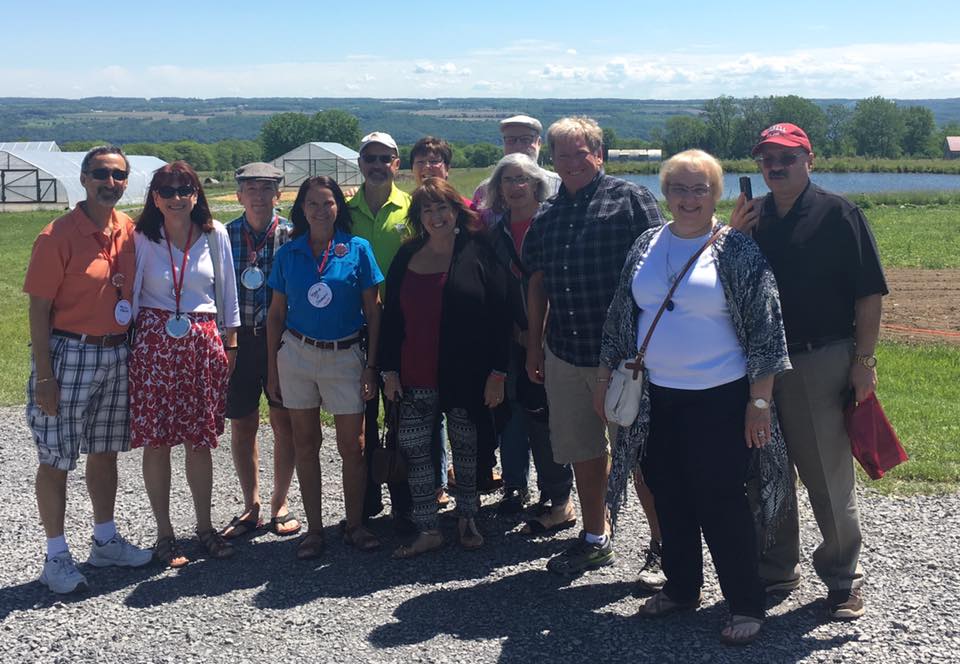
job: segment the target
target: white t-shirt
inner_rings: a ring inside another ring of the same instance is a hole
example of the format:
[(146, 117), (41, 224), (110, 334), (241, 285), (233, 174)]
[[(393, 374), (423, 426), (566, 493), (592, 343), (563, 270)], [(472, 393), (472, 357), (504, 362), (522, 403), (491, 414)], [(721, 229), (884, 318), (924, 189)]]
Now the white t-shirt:
[[(178, 283), (184, 256), (181, 250), (172, 245), (169, 252), (162, 226), (160, 242), (153, 242), (141, 233), (135, 233), (136, 262), (137, 268), (134, 285), (134, 316), (140, 307), (155, 308), (172, 312), (176, 310), (173, 275), (170, 254), (171, 250)], [(214, 267), (207, 235), (203, 234), (189, 249), (186, 265), (186, 275), (181, 293), (180, 308), (181, 313), (216, 313), (214, 286)], [(235, 274), (230, 241), (224, 225), (215, 220), (213, 232), (219, 235), (224, 287), (225, 327), (239, 327), (240, 323)]]
[[(652, 335), (644, 360), (652, 383), (664, 387), (692, 390), (707, 389), (737, 380), (746, 374), (746, 359), (735, 333), (721, 282), (718, 278), (714, 253), (709, 248), (702, 252), (672, 296), (673, 308), (665, 310)], [(709, 239), (709, 232), (699, 237), (686, 239), (676, 237), (669, 229), (672, 223), (662, 229), (651, 243), (634, 274), (631, 293), (641, 310), (638, 320), (638, 347), (643, 341), (672, 281), (691, 257)]]

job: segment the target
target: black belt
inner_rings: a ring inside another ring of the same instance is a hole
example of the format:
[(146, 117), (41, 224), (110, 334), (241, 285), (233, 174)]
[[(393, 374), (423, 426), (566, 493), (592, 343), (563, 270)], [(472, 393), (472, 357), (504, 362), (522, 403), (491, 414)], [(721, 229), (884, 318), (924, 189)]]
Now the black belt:
[(789, 354), (808, 352), (820, 348), (824, 346), (842, 341), (850, 340), (849, 335), (827, 335), (808, 341), (788, 343), (787, 348)]
[(103, 347), (115, 347), (124, 344), (127, 340), (127, 334), (122, 334), (98, 336), (75, 333), (58, 329), (52, 329), (51, 334), (80, 341), (81, 343)]
[(293, 336), (304, 343), (320, 349), (329, 350), (341, 350), (349, 348), (355, 344), (359, 343), (361, 339), (360, 335), (347, 339), (336, 341), (325, 341), (313, 339), (301, 334), (292, 328), (287, 331)]
[(261, 325), (262, 326), (241, 326), (238, 331), (238, 334), (253, 336), (257, 337), (262, 336), (266, 334), (266, 327)]

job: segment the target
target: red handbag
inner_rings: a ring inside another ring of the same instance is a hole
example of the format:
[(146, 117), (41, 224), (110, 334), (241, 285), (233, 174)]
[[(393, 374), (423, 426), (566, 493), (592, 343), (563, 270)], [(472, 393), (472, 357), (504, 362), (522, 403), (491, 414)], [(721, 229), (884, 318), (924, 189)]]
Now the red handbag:
[(845, 423), (847, 432), (851, 442), (852, 453), (869, 477), (874, 480), (882, 478), (886, 472), (909, 459), (905, 451), (874, 393), (871, 393), (865, 400), (858, 403), (853, 402), (845, 409)]

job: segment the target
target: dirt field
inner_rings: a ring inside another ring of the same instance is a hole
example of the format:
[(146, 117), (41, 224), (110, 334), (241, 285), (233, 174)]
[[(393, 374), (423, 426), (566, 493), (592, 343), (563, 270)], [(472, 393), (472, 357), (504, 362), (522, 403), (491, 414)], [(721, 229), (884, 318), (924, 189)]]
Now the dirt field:
[(886, 272), (890, 293), (884, 300), (882, 335), (888, 338), (905, 338), (917, 341), (942, 341), (960, 345), (960, 270), (887, 269)]

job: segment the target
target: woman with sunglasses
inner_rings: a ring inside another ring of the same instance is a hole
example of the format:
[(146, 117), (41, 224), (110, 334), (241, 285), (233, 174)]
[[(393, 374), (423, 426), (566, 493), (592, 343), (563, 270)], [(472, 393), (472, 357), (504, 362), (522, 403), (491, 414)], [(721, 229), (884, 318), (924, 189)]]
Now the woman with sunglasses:
[(639, 413), (632, 425), (619, 427), (607, 496), (615, 522), (634, 465), (640, 460), (644, 479), (653, 493), (662, 536), (662, 558), (667, 584), (640, 607), (641, 616), (656, 617), (699, 607), (703, 581), (701, 532), (709, 548), (730, 616), (720, 635), (722, 642), (741, 646), (757, 638), (765, 615), (765, 592), (759, 576), (757, 538), (746, 486), (752, 468), (763, 482), (760, 527), (767, 534), (786, 504), (788, 485), (785, 447), (771, 401), (775, 375), (790, 368), (777, 288), (770, 268), (752, 239), (720, 225), (714, 214), (723, 191), (722, 167), (714, 157), (700, 150), (687, 150), (671, 157), (661, 168), (660, 181), (673, 221), (641, 234), (628, 255), (603, 330), (594, 407), (602, 418), (610, 373), (624, 360), (635, 358), (646, 338)]
[(157, 170), (152, 179), (143, 210), (136, 223), (136, 273), (133, 292), (137, 334), (130, 356), (131, 446), (144, 448), (143, 468), (145, 485), (157, 523), (158, 537), (154, 550), (156, 558), (174, 568), (188, 564), (178, 545), (170, 520), (171, 448), (184, 443), (186, 476), (193, 498), (197, 522), (196, 533), (212, 559), (230, 558), (234, 551), (211, 524), (212, 462), (211, 452), (224, 428), (226, 390), (235, 357), (239, 312), (231, 248), (224, 225), (212, 219), (197, 173), (185, 161), (176, 161)]
[(477, 449), (477, 424), (480, 418), (491, 418), (490, 410), (503, 402), (512, 321), (506, 300), (506, 277), (488, 242), (473, 231), (476, 215), (447, 181), (429, 177), (414, 191), (408, 221), (416, 236), (400, 248), (388, 272), (380, 357), (386, 398), (400, 401), (399, 445), (407, 457), (409, 482), (414, 504), (413, 517), (421, 531), (411, 546), (402, 546), (393, 551), (396, 558), (409, 558), (443, 546), (444, 540), (438, 526), (438, 507), (435, 494), (434, 458), (431, 452), (434, 424), (440, 412), (446, 413), (457, 481), (455, 490), (460, 544), (467, 549), (476, 549), (484, 543), (475, 521), (479, 505), (476, 483)]
[[(363, 552), (378, 549), (381, 542), (361, 524), (367, 475), (364, 454), (364, 403), (377, 395), (376, 355), (380, 326), (379, 284), (384, 280), (368, 241), (351, 234), (351, 217), (341, 189), (331, 177), (320, 176), (308, 178), (300, 187), (290, 215), (294, 228), (290, 241), (277, 251), (267, 285), (274, 291), (267, 317), (268, 394), (288, 409), (292, 427), (296, 470), (309, 528), (297, 548), (298, 559), (312, 559), (323, 553), (321, 464), (318, 456), (322, 439), (320, 407), (334, 417), (338, 452), (341, 457), (346, 524), (344, 542)], [(361, 346), (361, 329), (366, 323), (369, 350), (366, 354)]]

